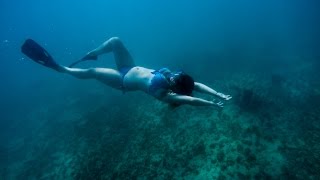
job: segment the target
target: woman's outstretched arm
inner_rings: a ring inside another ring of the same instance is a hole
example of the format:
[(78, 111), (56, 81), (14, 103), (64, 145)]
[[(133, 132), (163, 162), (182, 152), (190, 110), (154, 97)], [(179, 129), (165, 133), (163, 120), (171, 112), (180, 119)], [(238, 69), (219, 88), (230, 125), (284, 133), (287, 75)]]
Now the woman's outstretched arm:
[(226, 95), (222, 93), (220, 93), (209, 87), (201, 83), (197, 82), (194, 83), (195, 85), (194, 89), (199, 92), (202, 93), (203, 93), (216, 96), (226, 100), (228, 100), (232, 98), (230, 95)]
[(177, 104), (181, 105), (186, 104), (194, 106), (214, 106), (223, 107), (223, 103), (220, 101), (216, 102), (214, 101), (210, 101), (203, 99), (189, 96), (176, 94), (177, 93), (168, 93), (166, 96), (161, 99), (161, 100), (170, 104)]

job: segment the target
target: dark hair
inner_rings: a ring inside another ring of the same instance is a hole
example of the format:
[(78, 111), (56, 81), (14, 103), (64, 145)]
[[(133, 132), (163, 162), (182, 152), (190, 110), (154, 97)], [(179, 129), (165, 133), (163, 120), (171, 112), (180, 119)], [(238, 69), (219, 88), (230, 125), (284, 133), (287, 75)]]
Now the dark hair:
[(178, 73), (173, 76), (174, 80), (174, 83), (171, 89), (172, 89), (172, 91), (178, 94), (185, 95), (191, 96), (189, 95), (191, 95), (194, 88), (194, 81), (192, 77), (182, 72), (181, 72), (179, 73)]

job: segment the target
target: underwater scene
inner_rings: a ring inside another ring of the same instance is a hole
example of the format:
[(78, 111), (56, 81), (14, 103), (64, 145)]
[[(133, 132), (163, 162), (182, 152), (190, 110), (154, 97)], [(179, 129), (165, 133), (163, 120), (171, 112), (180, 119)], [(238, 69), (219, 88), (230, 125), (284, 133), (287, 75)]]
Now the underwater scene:
[[(113, 179), (219, 179), (320, 179), (320, 45), (319, 0), (271, 0), (267, 1), (247, 0), (236, 1), (226, 0), (179, 0), (173, 1), (165, 0), (141, 1), (61, 0), (50, 1), (38, 0), (1, 0), (0, 5), (0, 61), (1, 65), (0, 112), (0, 179), (9, 180), (59, 179), (66, 180)], [(152, 83), (158, 71), (150, 71), (141, 67), (157, 70), (165, 67), (173, 71), (187, 73), (195, 81), (214, 89), (208, 93), (200, 93), (197, 84), (192, 82), (192, 95), (177, 94), (171, 81), (174, 77), (167, 78), (168, 88), (159, 97), (138, 86), (138, 91), (127, 91), (123, 87), (130, 82), (135, 70), (117, 72), (118, 63), (117, 58), (125, 58), (130, 63), (140, 67), (135, 80), (142, 83), (145, 79)], [(92, 50), (107, 42), (101, 50), (107, 53), (97, 55)], [(71, 68), (65, 67), (82, 58), (82, 62)], [(233, 97), (218, 97), (216, 92)], [(106, 41), (111, 38), (116, 41)], [(99, 76), (100, 69), (103, 76)]]

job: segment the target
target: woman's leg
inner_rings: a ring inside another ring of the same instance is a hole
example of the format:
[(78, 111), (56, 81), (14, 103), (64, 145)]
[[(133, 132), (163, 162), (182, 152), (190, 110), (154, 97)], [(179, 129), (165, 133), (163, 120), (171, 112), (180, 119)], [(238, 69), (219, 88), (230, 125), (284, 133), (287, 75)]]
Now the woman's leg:
[[(71, 75), (77, 78), (84, 79), (96, 79), (107, 85), (118, 89), (122, 88), (122, 77), (119, 72), (113, 69), (103, 68), (95, 68), (87, 69), (71, 68), (62, 66), (55, 62), (54, 60), (44, 48), (33, 40), (31, 39), (27, 39), (21, 48), (22, 52), (34, 61), (42, 65), (55, 70), (62, 73), (66, 73)], [(121, 48), (116, 48), (116, 47), (120, 47), (121, 43), (117, 42), (117, 38), (112, 41), (111, 38), (109, 43), (116, 44), (111, 47), (115, 46), (117, 52), (122, 51)], [(108, 49), (108, 43), (106, 43), (106, 49)], [(114, 54), (119, 54), (118, 52)], [(131, 56), (126, 55), (129, 57)], [(122, 53), (125, 54), (127, 53)], [(126, 58), (129, 59), (131, 58)]]
[(88, 69), (72, 68), (62, 66), (62, 70), (63, 69), (61, 72), (69, 74), (77, 78), (82, 79), (95, 79), (111, 87), (118, 89), (122, 89), (122, 77), (118, 71), (113, 69), (105, 68), (92, 68)]
[(131, 56), (130, 54), (121, 41), (118, 37), (112, 37), (97, 48), (89, 52), (83, 59), (96, 59), (99, 55), (111, 52), (113, 52), (118, 70), (119, 70), (124, 67), (134, 67), (135, 65), (134, 61)]

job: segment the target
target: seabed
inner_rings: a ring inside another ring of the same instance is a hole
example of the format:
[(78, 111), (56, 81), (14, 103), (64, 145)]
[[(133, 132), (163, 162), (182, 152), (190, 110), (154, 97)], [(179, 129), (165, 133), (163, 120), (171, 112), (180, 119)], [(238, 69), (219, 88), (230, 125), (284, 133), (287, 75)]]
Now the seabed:
[(4, 166), (1, 170), (1, 177), (7, 179), (163, 179), (320, 179), (320, 123), (319, 119), (320, 109), (320, 84), (304, 77), (312, 70), (312, 66), (306, 68), (285, 76), (276, 74), (269, 76), (237, 72), (216, 81), (209, 85), (232, 95), (233, 99), (225, 105), (223, 109), (208, 107), (197, 107), (183, 106), (176, 108), (172, 108), (143, 94), (135, 93), (124, 95), (119, 94), (114, 97), (117, 101), (111, 99), (105, 94), (109, 89), (103, 86), (98, 86), (94, 97), (89, 98), (73, 97), (66, 97), (61, 104), (56, 104), (38, 109), (29, 114), (24, 121), (37, 119), (41, 124), (39, 128), (26, 137), (9, 142), (8, 154), (8, 166)]

